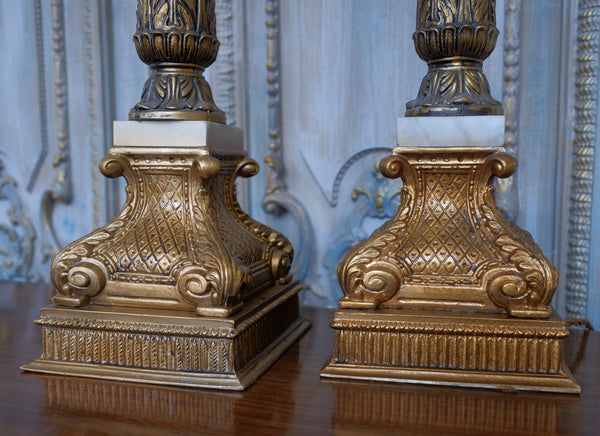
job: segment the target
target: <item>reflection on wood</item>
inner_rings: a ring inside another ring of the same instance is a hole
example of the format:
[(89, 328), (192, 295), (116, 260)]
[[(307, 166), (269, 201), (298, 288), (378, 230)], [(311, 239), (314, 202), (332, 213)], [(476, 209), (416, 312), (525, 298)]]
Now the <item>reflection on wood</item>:
[(66, 378), (51, 376), (44, 376), (46, 403), (44, 413), (51, 417), (58, 415), (69, 416), (73, 414), (101, 418), (96, 420), (97, 430), (103, 429), (111, 420), (127, 420), (134, 417), (135, 421), (142, 421), (151, 426), (161, 428), (172, 428), (209, 431), (229, 432), (235, 430), (235, 408), (242, 399), (242, 395), (231, 393), (210, 393), (200, 390), (190, 390), (148, 386), (97, 380), (92, 381), (73, 378)]
[(532, 434), (555, 434), (559, 427), (559, 406), (578, 401), (570, 397), (560, 397), (537, 394), (497, 396), (486, 392), (478, 391), (450, 390), (435, 388), (404, 386), (400, 389), (392, 389), (383, 385), (330, 382), (335, 392), (336, 400), (334, 419), (337, 431), (356, 430), (356, 425), (365, 430), (376, 427), (388, 428), (396, 425), (405, 431), (420, 430), (447, 432), (450, 427), (457, 433), (469, 432), (482, 434), (488, 429), (492, 428), (496, 431), (524, 432)]

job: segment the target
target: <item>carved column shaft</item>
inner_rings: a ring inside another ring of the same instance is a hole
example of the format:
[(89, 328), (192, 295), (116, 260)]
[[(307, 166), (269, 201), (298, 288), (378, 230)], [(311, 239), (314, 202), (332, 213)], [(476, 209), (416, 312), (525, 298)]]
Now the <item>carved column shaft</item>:
[(418, 0), (417, 13), (417, 29), (413, 36), (416, 50), (419, 56), (428, 63), (429, 70), (422, 82), (417, 99), (408, 103), (406, 116), (473, 115), (502, 115), (503, 111), (500, 103), (492, 98), (488, 81), (482, 70), (482, 62), (493, 52), (499, 32), (495, 26), (495, 0)]
[(137, 21), (137, 29), (133, 38), (139, 58), (151, 67), (151, 75), (144, 87), (141, 101), (134, 106), (129, 115), (130, 120), (161, 119), (202, 120), (225, 123), (225, 113), (214, 104), (211, 87), (203, 76), (204, 69), (211, 65), (217, 58), (219, 43), (216, 34), (216, 19), (214, 9), (214, 0), (138, 0)]

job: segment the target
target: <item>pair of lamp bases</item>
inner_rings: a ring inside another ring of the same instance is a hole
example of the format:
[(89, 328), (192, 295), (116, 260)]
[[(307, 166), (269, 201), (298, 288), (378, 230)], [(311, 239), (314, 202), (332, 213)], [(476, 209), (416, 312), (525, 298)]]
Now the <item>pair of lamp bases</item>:
[[(244, 154), (241, 129), (207, 121), (128, 121), (115, 123), (115, 145), (99, 167), (105, 176), (127, 178), (127, 202), (120, 214), (107, 225), (66, 247), (53, 261), (52, 278), (58, 292), (36, 322), (42, 327), (43, 350), (40, 358), (22, 368), (31, 371), (142, 382), (241, 390), (256, 380), (311, 324), (299, 316), (299, 283), (288, 275), (294, 252), (287, 238), (254, 220), (242, 211), (236, 199), (235, 178), (256, 175), (259, 166)], [(323, 378), (391, 381), (490, 388), (575, 393), (580, 389), (562, 361), (562, 342), (569, 332), (549, 306), (557, 281), (557, 273), (528, 234), (504, 219), (494, 203), (492, 176), (508, 177), (516, 170), (516, 160), (502, 149), (503, 116), (402, 118), (399, 123), (397, 148), (379, 163), (379, 170), (387, 177), (403, 179), (402, 200), (396, 216), (348, 253), (337, 270), (344, 293), (332, 324), (336, 333), (332, 360), (321, 372)]]
[[(37, 372), (222, 389), (244, 389), (258, 378), (311, 325), (299, 315), (299, 283), (289, 275), (294, 250), (286, 237), (245, 215), (236, 199), (235, 178), (256, 175), (259, 165), (244, 153), (242, 129), (226, 126), (224, 113), (216, 106), (202, 71), (216, 60), (218, 49), (214, 0), (139, 0), (135, 45), (141, 59), (151, 67), (140, 102), (130, 111), (130, 121), (114, 123), (114, 145), (99, 166), (105, 176), (127, 178), (127, 201), (119, 215), (103, 227), (66, 247), (55, 257), (50, 271), (57, 293), (36, 322), (42, 327), (42, 357), (22, 368)], [(497, 36), (494, 1), (418, 0), (415, 48), (430, 67), (415, 101), (408, 103), (407, 117), (398, 121), (398, 147), (378, 164), (382, 175), (404, 181), (398, 214), (348, 253), (337, 270), (344, 295), (334, 316), (335, 341), (332, 359), (321, 372), (322, 378), (385, 381), (568, 393), (581, 391), (562, 360), (562, 342), (569, 331), (549, 306), (557, 285), (557, 273), (528, 233), (503, 218), (495, 203), (492, 177), (509, 177), (516, 169), (516, 160), (503, 149), (504, 123), (501, 104), (492, 98), (481, 64), (494, 48)]]

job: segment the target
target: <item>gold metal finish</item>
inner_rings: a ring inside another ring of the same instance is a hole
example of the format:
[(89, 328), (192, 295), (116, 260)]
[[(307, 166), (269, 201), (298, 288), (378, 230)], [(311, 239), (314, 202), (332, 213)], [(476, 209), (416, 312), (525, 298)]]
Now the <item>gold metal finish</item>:
[(226, 119), (224, 112), (215, 105), (210, 86), (203, 76), (204, 69), (211, 65), (217, 58), (219, 42), (216, 36), (216, 19), (214, 9), (214, 0), (138, 0), (137, 19), (137, 30), (133, 38), (139, 58), (150, 66), (151, 74), (144, 87), (141, 101), (134, 106), (129, 115), (130, 120), (166, 119), (171, 120), (201, 120), (225, 123)]
[(68, 246), (55, 257), (51, 269), (51, 277), (59, 293), (53, 298), (53, 303), (75, 307), (92, 304), (174, 309), (191, 309), (202, 315), (227, 316), (240, 309), (240, 305), (256, 291), (287, 280), (294, 249), (285, 237), (255, 221), (242, 212), (236, 199), (234, 181), (237, 176), (247, 177), (258, 173), (258, 163), (244, 156), (214, 156), (193, 148), (143, 149), (136, 147), (114, 147), (99, 166), (106, 177), (125, 176), (128, 182), (128, 199), (120, 215), (105, 226)]
[[(401, 202), (396, 215), (364, 241), (352, 248), (338, 267), (338, 277), (344, 294), (332, 324), (336, 334), (332, 360), (320, 373), (324, 378), (386, 381), (499, 389), (569, 393), (580, 393), (580, 388), (562, 360), (562, 340), (569, 335), (565, 324), (552, 310), (550, 304), (558, 283), (558, 274), (530, 235), (502, 216), (494, 197), (493, 177), (506, 178), (515, 172), (518, 161), (501, 146), (432, 146), (426, 147), (398, 147), (379, 163), (379, 170), (386, 177), (403, 179)], [(492, 52), (497, 34), (494, 24), (494, 1), (419, 0), (418, 30), (415, 36), (416, 51), (431, 65), (417, 100), (408, 104), (407, 116), (502, 114), (501, 105), (489, 96), (489, 88), (481, 70), (481, 61)]]
[(309, 328), (309, 322), (298, 317), (298, 301), (297, 294), (301, 287), (296, 281), (285, 285), (275, 285), (250, 301), (234, 316), (225, 318), (213, 317), (199, 317), (192, 312), (91, 305), (78, 309), (57, 306), (44, 308), (36, 323), (42, 327), (43, 349), (41, 357), (22, 368), (29, 371), (137, 382), (236, 390), (244, 389), (253, 382), (294, 342)]
[(340, 301), (340, 308), (412, 308), (445, 309), (458, 306), (474, 311), (491, 312), (507, 312), (511, 315), (521, 317), (546, 318), (550, 315), (549, 305), (557, 285), (557, 273), (528, 234), (503, 218), (496, 206), (493, 195), (492, 176), (508, 177), (516, 170), (516, 160), (500, 147), (409, 148), (397, 147), (392, 155), (380, 161), (379, 168), (384, 176), (403, 179), (402, 201), (397, 215), (365, 241), (352, 248), (337, 269), (345, 296)]
[(128, 182), (126, 203), (120, 214), (105, 226), (66, 247), (54, 259), (50, 273), (58, 293), (52, 299), (54, 305), (43, 309), (38, 324), (42, 326), (43, 352), (41, 358), (22, 368), (31, 371), (144, 382), (228, 389), (243, 389), (253, 382), (309, 327), (309, 323), (299, 318), (297, 294), (302, 287), (288, 275), (294, 251), (287, 239), (273, 230), (253, 220), (242, 211), (236, 199), (235, 178), (252, 176), (259, 171), (256, 162), (243, 155), (219, 156), (202, 147), (176, 148), (115, 147), (101, 163), (101, 171), (108, 177), (125, 176)]
[(580, 389), (562, 360), (562, 340), (568, 336), (568, 331), (560, 318), (553, 314), (550, 320), (523, 320), (504, 315), (474, 314), (428, 311), (398, 311), (390, 310), (368, 311), (337, 310), (332, 326), (336, 331), (336, 344), (331, 362), (320, 375), (330, 378), (347, 378), (359, 380), (398, 381), (402, 382), (469, 387), (478, 387), (508, 390), (579, 393)]
[(407, 103), (406, 116), (475, 115), (503, 115), (501, 103), (492, 98), (488, 81), (482, 70), (482, 62), (493, 52), (499, 32), (495, 26), (495, 0), (418, 0), (417, 13), (417, 29), (413, 36), (416, 50), (419, 56), (428, 63), (429, 70), (422, 82), (417, 99)]
[(321, 372), (322, 377), (450, 385), (456, 386), (570, 393), (577, 393), (581, 390), (562, 361), (562, 340), (569, 335), (565, 325), (549, 306), (557, 284), (557, 273), (528, 233), (504, 219), (495, 204), (491, 177), (509, 177), (516, 170), (516, 160), (500, 147), (396, 147), (393, 154), (380, 161), (379, 168), (384, 176), (403, 179), (402, 199), (397, 215), (364, 241), (351, 249), (337, 269), (344, 295), (340, 302), (332, 326), (337, 332), (332, 360)]
[[(57, 293), (36, 323), (42, 326), (43, 355), (22, 369), (38, 372), (221, 389), (243, 389), (256, 380), (311, 324), (299, 317), (299, 283), (289, 275), (294, 250), (286, 237), (245, 215), (237, 201), (235, 179), (257, 175), (260, 166), (244, 153), (241, 130), (207, 121), (194, 122), (189, 133), (181, 133), (181, 124), (148, 121), (116, 123), (116, 144), (99, 165), (105, 177), (126, 177), (127, 201), (118, 216), (104, 226), (67, 246), (55, 256), (50, 273)], [(176, 118), (184, 112), (186, 118), (212, 119), (222, 113), (212, 104), (199, 106), (189, 102), (210, 98), (210, 89), (195, 65), (208, 66), (217, 56), (214, 4), (213, 0), (157, 1), (138, 1), (138, 31), (134, 39), (140, 56), (154, 71), (145, 88), (143, 102), (158, 96), (165, 98), (149, 109), (137, 104), (131, 118)], [(160, 132), (159, 140), (149, 131)], [(161, 90), (159, 82), (171, 86)]]

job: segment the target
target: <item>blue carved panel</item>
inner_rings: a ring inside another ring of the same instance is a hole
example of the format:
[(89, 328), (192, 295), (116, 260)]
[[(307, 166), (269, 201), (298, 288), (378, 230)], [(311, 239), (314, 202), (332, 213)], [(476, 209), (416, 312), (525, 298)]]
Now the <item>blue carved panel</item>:
[[(252, 215), (290, 235), (297, 250), (296, 274), (306, 283), (305, 304), (334, 306), (338, 300), (334, 266), (347, 247), (365, 236), (392, 213), (400, 182), (383, 180), (373, 171), (375, 163), (395, 145), (396, 118), (404, 112), (406, 102), (414, 98), (427, 66), (416, 56), (411, 38), (415, 23), (416, 2), (405, 0), (302, 0), (216, 0), (222, 57), (207, 73), (218, 104), (227, 111), (229, 123), (245, 128), (246, 149), (263, 166), (258, 176), (240, 184), (244, 204)], [(57, 247), (80, 236), (112, 217), (123, 203), (123, 182), (106, 181), (95, 167), (112, 142), (112, 120), (126, 120), (130, 108), (138, 100), (148, 69), (138, 60), (131, 38), (135, 24), (135, 0), (33, 0), (0, 3), (0, 43), (10, 68), (0, 68), (0, 93), (15, 105), (0, 120), (0, 159), (3, 163), (0, 194), (0, 277), (47, 280), (48, 261)], [(589, 317), (600, 327), (600, 250), (598, 144), (598, 54), (600, 1), (498, 0), (497, 23), (501, 33), (496, 50), (484, 67), (496, 99), (504, 100), (507, 118), (507, 146), (518, 156), (520, 167), (515, 178), (497, 185), (503, 209), (531, 233), (562, 274), (554, 303), (561, 313)]]

